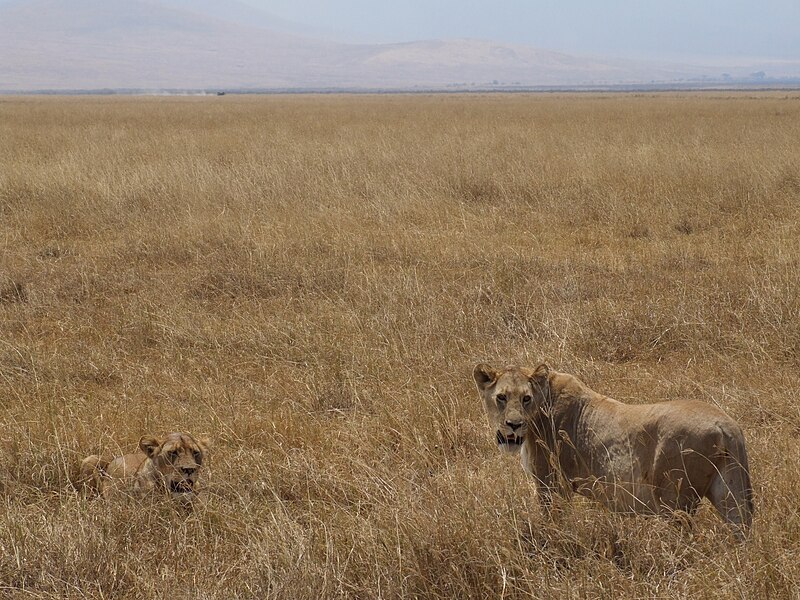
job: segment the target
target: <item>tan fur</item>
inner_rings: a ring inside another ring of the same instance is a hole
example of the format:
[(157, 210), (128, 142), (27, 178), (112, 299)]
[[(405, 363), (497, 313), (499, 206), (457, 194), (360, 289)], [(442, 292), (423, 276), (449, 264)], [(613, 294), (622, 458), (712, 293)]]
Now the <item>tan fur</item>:
[(164, 492), (175, 498), (190, 500), (196, 495), (195, 485), (208, 451), (208, 442), (204, 440), (199, 441), (187, 434), (178, 432), (169, 434), (162, 441), (150, 436), (144, 436), (140, 439), (138, 452), (121, 456), (109, 461), (96, 455), (92, 455), (83, 460), (80, 469), (80, 481), (88, 487), (93, 488), (103, 496), (107, 496), (117, 490), (130, 490), (138, 494), (142, 494), (152, 491)]
[(475, 366), (473, 375), (501, 450), (520, 451), (523, 468), (536, 479), (541, 500), (548, 506), (553, 492), (568, 496), (573, 492), (596, 499), (613, 510), (655, 514), (671, 513), (679, 509), (693, 514), (702, 498), (707, 497), (740, 538), (750, 526), (753, 514), (752, 493), (743, 433), (737, 423), (720, 409), (701, 401), (681, 400), (653, 404), (627, 405), (596, 393), (572, 375), (553, 371), (543, 364), (535, 369), (515, 367), (496, 369), (484, 364)]

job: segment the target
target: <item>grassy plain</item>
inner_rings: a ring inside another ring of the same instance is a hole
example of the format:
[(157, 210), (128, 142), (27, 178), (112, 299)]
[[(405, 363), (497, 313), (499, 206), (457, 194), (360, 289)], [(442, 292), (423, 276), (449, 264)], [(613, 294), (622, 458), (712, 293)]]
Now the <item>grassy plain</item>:
[[(800, 94), (555, 95), (155, 98), (0, 98), (0, 598), (620, 598), (797, 598), (800, 594), (800, 155)], [(576, 374), (598, 391), (632, 403), (691, 397), (719, 405), (742, 424), (749, 445), (757, 517), (750, 541), (738, 546), (708, 505), (684, 530), (657, 519), (614, 516), (579, 498), (553, 523), (544, 518), (517, 460), (497, 454), (470, 376), (474, 362), (534, 364), (541, 360)], [(214, 443), (201, 504), (189, 515), (162, 501), (85, 499), (69, 483), (82, 456), (133, 450), (140, 435), (174, 430), (210, 435)]]

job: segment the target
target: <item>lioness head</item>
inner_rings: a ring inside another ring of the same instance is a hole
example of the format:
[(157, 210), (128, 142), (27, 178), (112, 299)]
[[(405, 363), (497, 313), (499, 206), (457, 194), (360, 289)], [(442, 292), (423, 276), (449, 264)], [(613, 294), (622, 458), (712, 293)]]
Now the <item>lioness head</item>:
[(521, 367), (510, 367), (498, 370), (486, 364), (480, 363), (474, 369), (473, 374), (478, 390), (484, 401), (490, 426), (496, 433), (496, 441), (501, 451), (514, 452), (519, 451), (529, 431), (531, 418), (545, 407), (547, 401), (549, 368), (543, 363), (533, 370)]
[(191, 499), (195, 493), (195, 486), (201, 468), (207, 453), (207, 442), (195, 440), (192, 436), (184, 433), (171, 433), (162, 440), (149, 436), (145, 436), (140, 439), (139, 447), (153, 463), (156, 473), (160, 478), (166, 490), (173, 498)]

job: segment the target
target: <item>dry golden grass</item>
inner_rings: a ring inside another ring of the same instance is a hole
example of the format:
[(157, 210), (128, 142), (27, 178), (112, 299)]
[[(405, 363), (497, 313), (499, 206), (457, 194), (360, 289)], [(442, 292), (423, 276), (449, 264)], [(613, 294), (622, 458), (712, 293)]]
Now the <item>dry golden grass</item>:
[[(14, 598), (258, 598), (530, 597), (793, 598), (800, 596), (800, 407), (800, 95), (642, 96), (235, 97), (191, 99), (0, 99), (0, 596)], [(532, 364), (541, 359), (579, 376), (595, 389), (631, 403), (693, 397), (720, 405), (743, 425), (749, 446), (757, 512), (750, 541), (738, 546), (709, 506), (684, 530), (658, 519), (614, 516), (579, 498), (553, 523), (544, 517), (517, 460), (497, 454), (469, 374), (475, 361)], [(207, 433), (214, 442), (201, 505), (188, 515), (164, 500), (86, 499), (69, 483), (82, 456), (131, 450), (142, 433)]]

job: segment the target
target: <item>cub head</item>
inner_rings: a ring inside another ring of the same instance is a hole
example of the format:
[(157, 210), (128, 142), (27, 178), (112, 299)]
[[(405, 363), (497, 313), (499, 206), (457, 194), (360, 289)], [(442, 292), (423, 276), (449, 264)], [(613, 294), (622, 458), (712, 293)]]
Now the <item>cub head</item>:
[(173, 498), (190, 499), (195, 496), (195, 485), (208, 451), (207, 440), (199, 441), (186, 433), (171, 433), (162, 440), (149, 436), (145, 436), (140, 439), (139, 446), (152, 462), (166, 490)]
[(536, 414), (546, 409), (549, 388), (548, 383), (549, 367), (543, 363), (533, 370), (521, 367), (509, 367), (499, 370), (482, 363), (475, 366), (473, 376), (480, 395), (483, 399), (489, 421), (490, 427), (495, 431), (496, 441), (501, 451), (518, 452), (530, 432), (531, 420)]

